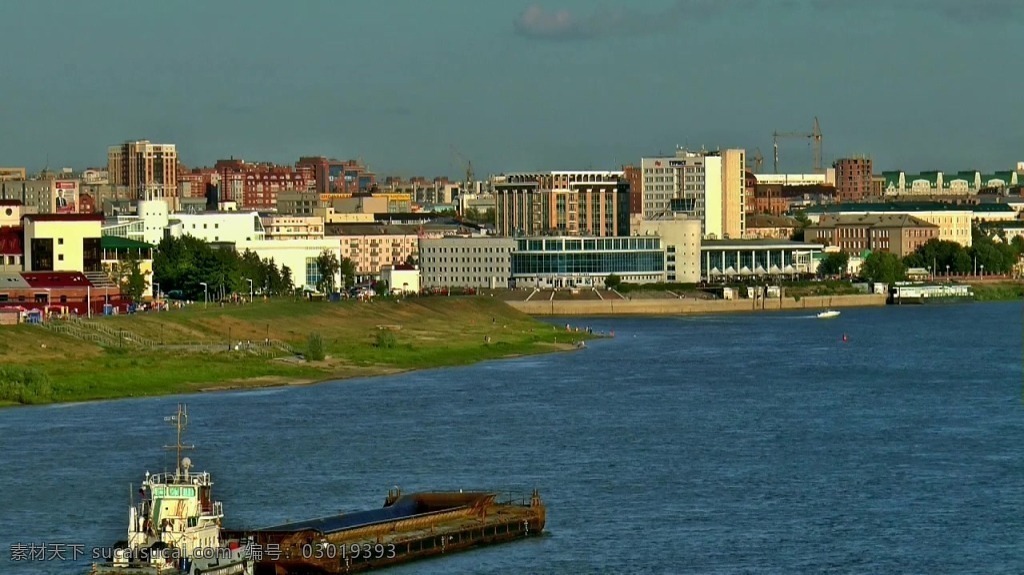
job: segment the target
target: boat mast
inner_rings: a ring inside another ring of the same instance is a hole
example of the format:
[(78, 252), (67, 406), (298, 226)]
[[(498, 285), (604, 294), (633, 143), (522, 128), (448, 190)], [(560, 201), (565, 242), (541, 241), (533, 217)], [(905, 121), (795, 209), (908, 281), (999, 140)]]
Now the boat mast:
[(165, 446), (165, 449), (172, 449), (176, 450), (176, 465), (175, 480), (179, 479), (181, 475), (182, 463), (182, 458), (181, 454), (183, 450), (187, 450), (194, 449), (194, 445), (183, 445), (181, 440), (186, 427), (188, 418), (187, 411), (187, 407), (183, 404), (178, 404), (178, 409), (177, 414), (173, 416), (165, 417), (165, 421), (168, 421), (176, 425), (177, 435), (176, 444), (173, 446)]

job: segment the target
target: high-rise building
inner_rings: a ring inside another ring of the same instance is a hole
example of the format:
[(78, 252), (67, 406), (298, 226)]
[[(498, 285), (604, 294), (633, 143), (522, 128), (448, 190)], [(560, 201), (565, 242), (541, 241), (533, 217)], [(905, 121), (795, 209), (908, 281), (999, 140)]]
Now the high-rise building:
[(355, 160), (342, 161), (323, 157), (301, 157), (295, 167), (307, 166), (312, 169), (316, 184), (316, 191), (322, 194), (342, 194), (338, 197), (349, 197), (358, 192), (369, 192), (376, 184), (376, 175), (370, 171), (361, 161)]
[(745, 151), (738, 149), (692, 152), (680, 148), (674, 156), (641, 159), (643, 211), (644, 218), (648, 220), (667, 213), (682, 213), (698, 218), (702, 223), (702, 235), (708, 239), (740, 239), (745, 231), (745, 207), (746, 184)]
[(629, 185), (621, 171), (556, 171), (539, 173), (517, 173), (498, 177), (493, 185), (495, 198), (496, 228), (498, 234), (508, 236), (533, 235), (563, 235), (620, 236), (629, 235)]
[(631, 166), (623, 166), (624, 175), (630, 186), (630, 215), (643, 214), (643, 178), (642, 171), (639, 166)]
[(836, 196), (839, 201), (860, 201), (872, 194), (873, 165), (871, 159), (866, 157), (840, 158), (832, 165), (835, 169), (835, 180)]
[(175, 144), (154, 144), (146, 140), (126, 142), (117, 146), (111, 146), (108, 150), (108, 176), (111, 184), (126, 189), (128, 198), (147, 200), (163, 199), (173, 206), (174, 201), (177, 196), (177, 183), (178, 157)]

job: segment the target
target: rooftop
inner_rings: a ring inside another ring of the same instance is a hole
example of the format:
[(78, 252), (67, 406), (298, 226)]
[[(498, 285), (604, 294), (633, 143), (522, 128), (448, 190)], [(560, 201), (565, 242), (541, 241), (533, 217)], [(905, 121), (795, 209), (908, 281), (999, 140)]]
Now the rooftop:
[(32, 288), (58, 288), (81, 287), (87, 287), (92, 285), (88, 280), (85, 275), (79, 272), (62, 272), (46, 271), (44, 272), (25, 272), (20, 274), (26, 283)]
[(889, 212), (893, 213), (904, 212), (949, 211), (971, 211), (973, 207), (969, 206), (936, 202), (893, 202), (891, 203), (836, 204), (812, 206), (805, 211), (812, 214), (831, 213), (854, 213), (877, 212)]
[(746, 226), (748, 229), (753, 228), (769, 228), (792, 227), (799, 227), (800, 223), (795, 219), (790, 217), (765, 214), (756, 214), (747, 216), (746, 221)]
[(104, 215), (101, 213), (93, 213), (87, 214), (73, 213), (71, 214), (27, 214), (22, 216), (24, 219), (32, 221), (93, 221), (104, 222)]
[(822, 244), (788, 240), (768, 239), (757, 239), (741, 240), (728, 239), (724, 240), (702, 240), (701, 245), (701, 249), (758, 248), (799, 249), (824, 249)]
[(823, 228), (829, 228), (839, 226), (889, 227), (903, 227), (938, 228), (938, 226), (927, 222), (909, 214), (900, 213), (898, 214), (858, 214), (826, 215), (822, 217), (818, 224), (810, 227)]
[(156, 246), (147, 243), (127, 238), (107, 235), (101, 236), (101, 249), (107, 250), (130, 249), (152, 249)]

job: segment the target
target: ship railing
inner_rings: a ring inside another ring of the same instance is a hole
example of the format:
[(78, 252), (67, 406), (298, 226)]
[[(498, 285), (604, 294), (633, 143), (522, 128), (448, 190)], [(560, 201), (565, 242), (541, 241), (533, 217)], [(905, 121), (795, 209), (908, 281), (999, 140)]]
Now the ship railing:
[(506, 505), (526, 507), (530, 507), (532, 498), (532, 494), (530, 492), (518, 490), (510, 490), (506, 491), (496, 492), (495, 503), (502, 505)]
[(154, 484), (177, 485), (197, 485), (199, 486), (211, 484), (210, 477), (208, 472), (190, 472), (187, 477), (184, 473), (179, 475), (173, 472), (168, 472), (150, 475), (149, 482)]

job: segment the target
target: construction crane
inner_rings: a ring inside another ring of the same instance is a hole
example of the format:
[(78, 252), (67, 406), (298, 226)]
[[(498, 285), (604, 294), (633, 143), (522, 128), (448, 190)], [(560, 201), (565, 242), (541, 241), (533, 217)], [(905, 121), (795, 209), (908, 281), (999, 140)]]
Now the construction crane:
[(454, 145), (451, 145), (451, 154), (459, 161), (465, 164), (465, 177), (464, 190), (466, 193), (470, 193), (470, 189), (473, 185), (474, 181), (474, 174), (471, 161), (467, 159), (455, 149)]
[(754, 164), (754, 173), (761, 173), (762, 168), (764, 159), (759, 148), (755, 148), (755, 153), (752, 157)]
[(779, 170), (778, 163), (779, 163), (778, 142), (779, 138), (807, 138), (812, 140), (813, 144), (813, 153), (814, 173), (822, 173), (822, 135), (817, 117), (815, 117), (812, 133), (791, 132), (783, 133), (777, 132), (773, 133), (774, 161), (774, 173), (778, 174)]

